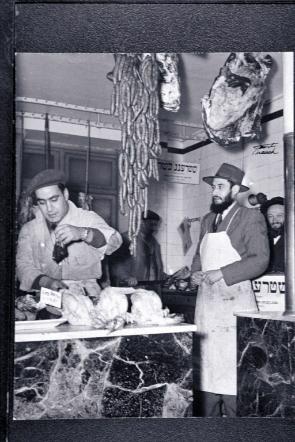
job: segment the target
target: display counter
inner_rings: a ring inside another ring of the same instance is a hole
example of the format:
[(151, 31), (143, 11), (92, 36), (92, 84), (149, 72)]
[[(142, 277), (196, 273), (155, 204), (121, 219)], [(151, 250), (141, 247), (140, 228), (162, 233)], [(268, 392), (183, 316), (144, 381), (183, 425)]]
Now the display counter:
[(48, 419), (130, 417), (179, 417), (191, 415), (193, 397), (192, 388), (192, 338), (197, 326), (190, 324), (179, 324), (160, 326), (128, 327), (112, 332), (81, 326), (62, 324), (57, 327), (51, 327), (43, 321), (34, 321), (42, 324), (22, 329), (17, 325), (15, 336), (14, 418), (15, 419)]
[(193, 290), (171, 290), (163, 288), (161, 292), (161, 296), (163, 304), (168, 307), (171, 312), (176, 313), (180, 313), (184, 315), (186, 322), (190, 323), (194, 323), (195, 308), (196, 302), (197, 293), (197, 289)]

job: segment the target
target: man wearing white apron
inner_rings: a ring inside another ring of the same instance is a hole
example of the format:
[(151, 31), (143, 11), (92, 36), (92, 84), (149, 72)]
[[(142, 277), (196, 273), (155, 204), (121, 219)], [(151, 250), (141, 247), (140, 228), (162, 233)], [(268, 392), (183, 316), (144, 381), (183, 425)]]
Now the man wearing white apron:
[(236, 365), (236, 318), (233, 312), (248, 310), (257, 310), (255, 298), (251, 288), (250, 280), (259, 276), (266, 270), (269, 260), (269, 249), (265, 219), (259, 211), (240, 206), (235, 200), (237, 193), (250, 190), (241, 184), (245, 173), (235, 166), (225, 163), (220, 167), (215, 176), (204, 177), (203, 180), (212, 187), (212, 198), (211, 211), (202, 220), (199, 242), (192, 264), (192, 281), (199, 285), (196, 306), (195, 319), (198, 329), (197, 337), (199, 349), (196, 364), (196, 412), (197, 416), (236, 416), (236, 392), (237, 388)]

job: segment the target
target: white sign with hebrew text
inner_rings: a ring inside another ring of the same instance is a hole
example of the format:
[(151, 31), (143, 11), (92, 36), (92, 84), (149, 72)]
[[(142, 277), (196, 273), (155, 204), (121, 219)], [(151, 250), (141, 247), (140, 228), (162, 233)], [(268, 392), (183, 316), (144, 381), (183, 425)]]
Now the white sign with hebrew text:
[(198, 185), (199, 184), (200, 168), (200, 164), (183, 161), (163, 160), (161, 158), (158, 162), (160, 181), (164, 180), (170, 182)]
[(268, 274), (252, 281), (252, 288), (255, 294), (257, 303), (258, 305), (259, 311), (285, 311), (285, 274)]

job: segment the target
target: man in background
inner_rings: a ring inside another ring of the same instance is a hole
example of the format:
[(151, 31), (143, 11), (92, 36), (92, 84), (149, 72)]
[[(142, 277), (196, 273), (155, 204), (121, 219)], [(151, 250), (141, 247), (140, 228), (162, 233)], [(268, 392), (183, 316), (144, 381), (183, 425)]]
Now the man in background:
[(155, 236), (160, 226), (161, 219), (158, 214), (148, 209), (146, 218), (142, 215), (141, 225), (139, 233), (137, 237), (136, 256), (131, 256), (129, 248), (130, 241), (126, 232), (122, 234), (123, 240), (123, 244), (109, 259), (109, 268), (111, 281), (111, 285), (121, 285), (136, 286), (139, 281), (159, 281), (163, 279), (165, 275), (163, 271), (163, 265), (160, 245)]
[(270, 260), (268, 268), (266, 272), (268, 273), (279, 272), (284, 272), (285, 268), (284, 243), (284, 223), (285, 217), (284, 202), (284, 198), (278, 196), (264, 203), (260, 210), (263, 212), (266, 217), (268, 228), (269, 241), (270, 249)]

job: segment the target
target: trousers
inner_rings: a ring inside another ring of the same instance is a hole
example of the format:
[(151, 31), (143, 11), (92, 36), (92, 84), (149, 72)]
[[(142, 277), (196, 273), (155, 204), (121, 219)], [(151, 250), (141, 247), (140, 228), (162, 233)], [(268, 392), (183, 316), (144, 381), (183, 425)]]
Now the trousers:
[(194, 416), (199, 417), (236, 417), (236, 395), (231, 395), (217, 394), (204, 391), (196, 391), (196, 397), (194, 403), (195, 403)]

